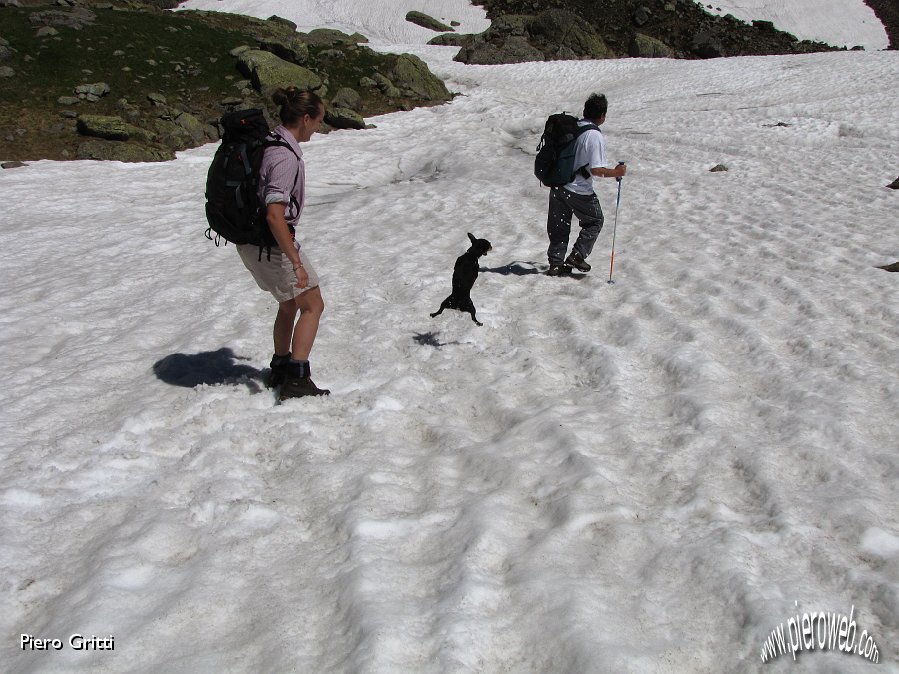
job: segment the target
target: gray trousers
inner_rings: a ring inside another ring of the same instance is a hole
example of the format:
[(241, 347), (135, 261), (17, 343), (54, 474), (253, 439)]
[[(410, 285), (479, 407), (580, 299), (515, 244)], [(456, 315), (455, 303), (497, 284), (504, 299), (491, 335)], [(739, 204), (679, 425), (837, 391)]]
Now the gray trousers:
[(572, 215), (577, 216), (580, 226), (580, 232), (573, 248), (585, 259), (589, 256), (604, 223), (604, 217), (596, 194), (582, 195), (574, 193), (562, 187), (555, 187), (550, 190), (547, 224), (547, 233), (549, 238), (548, 259), (550, 265), (561, 265), (566, 256), (570, 234)]

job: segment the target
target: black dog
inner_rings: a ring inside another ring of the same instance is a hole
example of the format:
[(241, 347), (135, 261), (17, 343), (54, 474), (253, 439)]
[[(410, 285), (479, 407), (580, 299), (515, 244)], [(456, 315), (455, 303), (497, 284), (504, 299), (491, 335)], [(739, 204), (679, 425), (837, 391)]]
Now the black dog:
[(483, 324), (476, 319), (476, 310), (470, 297), (470, 292), (479, 273), (479, 264), (478, 259), (493, 248), (487, 239), (476, 239), (472, 234), (467, 233), (472, 245), (467, 251), (456, 260), (452, 279), (452, 292), (441, 304), (439, 310), (429, 316), (434, 317), (442, 313), (444, 309), (454, 309), (470, 313), (473, 321), (479, 326)]

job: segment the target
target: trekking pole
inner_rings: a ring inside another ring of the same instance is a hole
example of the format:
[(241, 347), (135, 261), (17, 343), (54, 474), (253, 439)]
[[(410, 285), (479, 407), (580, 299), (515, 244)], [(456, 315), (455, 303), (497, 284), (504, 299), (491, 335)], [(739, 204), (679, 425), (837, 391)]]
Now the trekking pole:
[[(616, 180), (618, 184), (613, 232), (613, 237), (611, 253), (610, 270), (608, 284), (614, 284), (612, 277), (614, 261), (615, 243), (615, 239), (617, 231), (617, 224), (621, 193), (622, 177), (618, 177)], [(617, 165), (623, 165), (626, 163), (620, 160)]]

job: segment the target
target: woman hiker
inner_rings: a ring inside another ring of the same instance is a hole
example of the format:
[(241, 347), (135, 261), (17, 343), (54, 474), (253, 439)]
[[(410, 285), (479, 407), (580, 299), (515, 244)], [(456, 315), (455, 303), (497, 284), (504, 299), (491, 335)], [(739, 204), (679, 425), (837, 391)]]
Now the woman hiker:
[(266, 149), (260, 167), (258, 197), (265, 206), (266, 222), (277, 245), (265, 250), (254, 244), (237, 245), (238, 253), (260, 288), (271, 293), (279, 303), (273, 331), (274, 350), (268, 387), (281, 386), (280, 399), (316, 395), (328, 395), (330, 390), (318, 388), (311, 379), (309, 359), (324, 308), (318, 276), (296, 237), (296, 229), (303, 211), (305, 192), (305, 168), (300, 143), (308, 141), (319, 129), (325, 113), (323, 101), (313, 92), (290, 87), (274, 91), (272, 99), (280, 108), (280, 125), (271, 133), (287, 145), (274, 145)]

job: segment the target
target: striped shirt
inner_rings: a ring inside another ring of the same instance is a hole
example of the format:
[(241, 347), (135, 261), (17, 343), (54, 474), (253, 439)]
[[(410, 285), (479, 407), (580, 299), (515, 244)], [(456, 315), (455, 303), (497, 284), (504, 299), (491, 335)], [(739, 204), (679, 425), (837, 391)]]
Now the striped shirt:
[(305, 168), (302, 151), (295, 137), (282, 124), (272, 131), (279, 138), (289, 144), (291, 149), (278, 146), (268, 148), (265, 152), (260, 167), (260, 178), (258, 195), (261, 202), (267, 205), (273, 203), (286, 203), (285, 218), (292, 229), (297, 226), (304, 206), (305, 196)]

